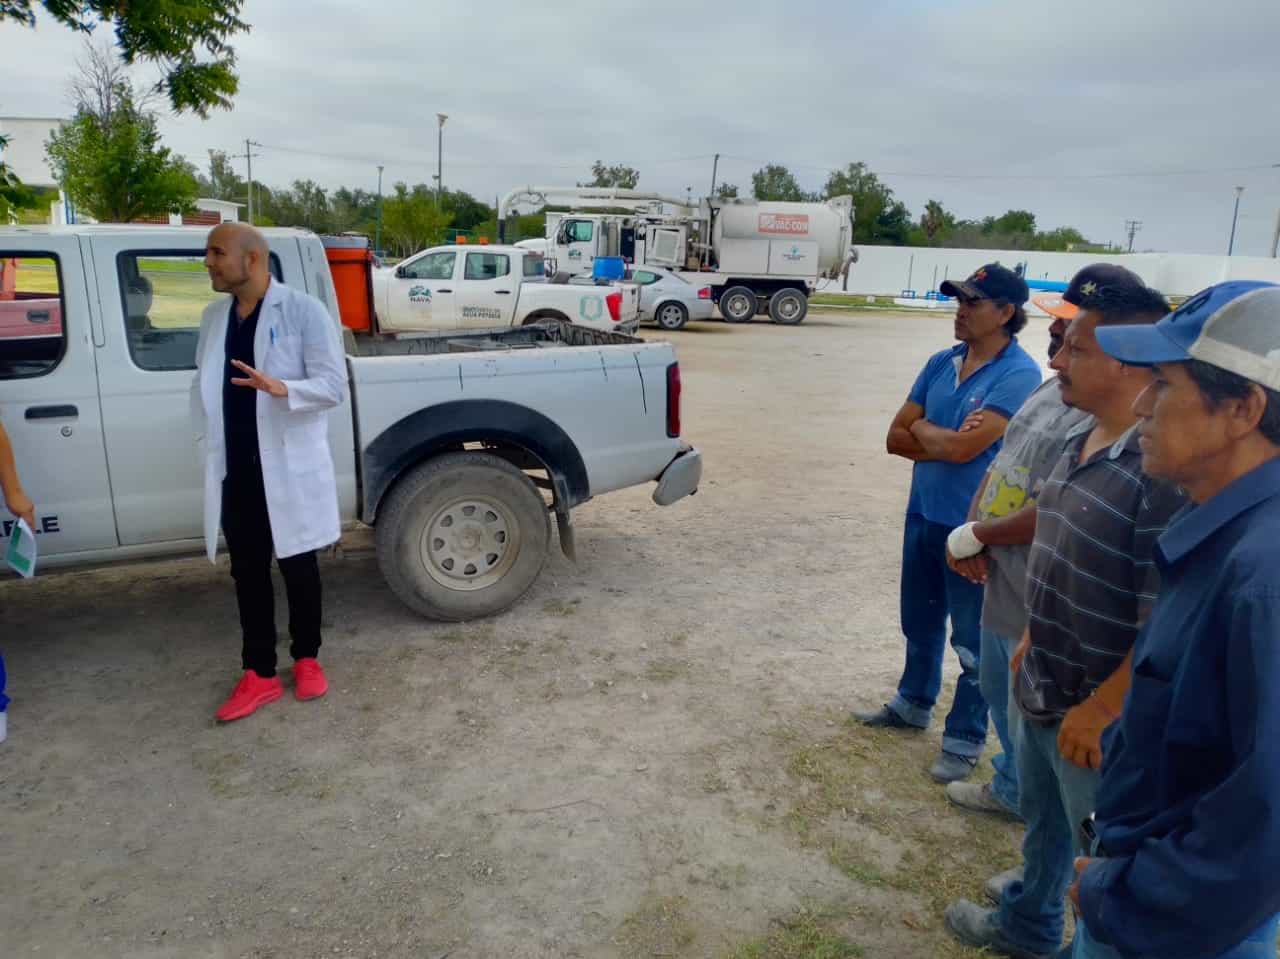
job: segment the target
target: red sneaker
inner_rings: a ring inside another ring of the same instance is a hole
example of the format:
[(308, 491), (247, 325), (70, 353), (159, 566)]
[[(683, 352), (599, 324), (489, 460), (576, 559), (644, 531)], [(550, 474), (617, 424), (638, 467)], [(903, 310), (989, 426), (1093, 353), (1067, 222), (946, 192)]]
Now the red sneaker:
[(328, 688), (327, 680), (317, 658), (301, 658), (295, 662), (293, 669), (295, 688), (295, 697), (300, 701), (310, 700), (324, 696)]
[(279, 677), (263, 678), (252, 670), (246, 670), (230, 696), (214, 715), (219, 722), (229, 722), (249, 716), (260, 707), (280, 699), (283, 695), (283, 686)]

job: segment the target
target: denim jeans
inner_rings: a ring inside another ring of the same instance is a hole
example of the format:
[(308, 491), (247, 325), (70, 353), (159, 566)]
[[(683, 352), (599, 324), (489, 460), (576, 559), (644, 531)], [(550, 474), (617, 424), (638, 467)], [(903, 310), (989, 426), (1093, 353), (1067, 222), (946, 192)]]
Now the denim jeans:
[(932, 523), (915, 514), (906, 515), (900, 594), (901, 625), (906, 641), (906, 661), (897, 692), (889, 706), (904, 721), (923, 728), (928, 725), (940, 691), (948, 616), (951, 622), (951, 642), (956, 651), (962, 671), (945, 725), (942, 750), (975, 759), (983, 752), (987, 731), (988, 709), (979, 687), (980, 625), (983, 589), (951, 571), (946, 564), (946, 540), (951, 530), (945, 525)]
[(1045, 726), (1029, 722), (1016, 707), (1009, 711), (1009, 724), (1020, 785), (1020, 811), (1026, 824), (1023, 846), (1024, 877), (1005, 888), (997, 914), (1004, 936), (1030, 952), (1054, 955), (1062, 945), (1065, 893), (1074, 877), (1074, 857), (1086, 854), (1080, 843), (1080, 823), (1092, 813), (1100, 776), (1098, 772), (1073, 765), (1061, 755), (1056, 744), (1060, 724)]
[(991, 760), (995, 773), (990, 785), (992, 793), (1004, 806), (1016, 812), (1019, 808), (1019, 789), (1015, 753), (1009, 730), (1009, 711), (1018, 707), (1010, 703), (1010, 659), (1018, 641), (983, 628), (981, 634), (980, 677), (980, 689), (989, 707), (991, 723), (995, 729), (1002, 751)]
[[(1280, 916), (1273, 916), (1243, 942), (1218, 955), (1213, 959), (1275, 959), (1277, 935), (1280, 931)], [(1070, 959), (1121, 959), (1121, 954), (1112, 948), (1089, 937), (1087, 927), (1082, 921), (1077, 921), (1076, 934), (1071, 947)]]

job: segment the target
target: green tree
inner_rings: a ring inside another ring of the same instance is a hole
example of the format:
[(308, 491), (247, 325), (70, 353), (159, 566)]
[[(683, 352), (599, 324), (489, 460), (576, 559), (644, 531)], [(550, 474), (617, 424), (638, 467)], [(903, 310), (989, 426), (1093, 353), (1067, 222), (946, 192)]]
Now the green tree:
[(197, 177), (201, 195), (211, 198), (235, 202), (246, 202), (247, 194), (246, 181), (237, 174), (226, 151), (209, 150), (209, 172), (207, 177), (201, 175)]
[(796, 179), (785, 166), (777, 164), (769, 164), (752, 174), (753, 195), (759, 201), (802, 201), (809, 198), (800, 187)]
[(110, 222), (123, 222), (189, 209), (198, 192), (190, 164), (162, 146), (155, 115), (145, 108), (145, 97), (139, 98), (122, 66), (89, 47), (89, 56), (79, 64), (79, 74), (71, 85), (77, 100), (75, 117), (46, 141), (46, 152), (64, 190), (78, 206), (95, 219)]
[[(235, 53), (228, 40), (250, 28), (239, 16), (244, 0), (148, 0), (134, 3), (123, 0), (38, 0), (48, 16), (67, 27), (88, 34), (103, 24), (110, 24), (121, 59), (126, 66), (145, 61), (160, 67), (161, 78), (154, 88), (165, 95), (176, 113), (191, 111), (204, 118), (212, 108), (229, 108), (238, 87)], [(0, 0), (0, 22), (15, 21), (32, 28), (37, 25), (36, 0)]]
[(451, 223), (451, 215), (437, 207), (434, 191), (424, 184), (415, 185), (411, 190), (403, 181), (395, 184), (392, 195), (384, 199), (383, 214), (384, 245), (397, 255), (406, 256), (443, 240), (445, 231)]
[(735, 199), (739, 197), (739, 189), (737, 185), (725, 182), (718, 185), (715, 192), (716, 197), (722, 200)]
[(638, 182), (640, 174), (635, 168), (621, 164), (607, 165), (598, 160), (592, 166), (593, 181), (587, 183), (579, 183), (580, 187), (607, 187), (626, 189), (634, 189)]
[(1010, 210), (998, 218), (987, 218), (984, 222), (984, 229), (990, 220), (992, 232), (1003, 235), (1023, 235), (1034, 236), (1036, 232), (1036, 219), (1034, 214), (1025, 210)]
[(827, 198), (850, 194), (853, 198), (854, 212), (853, 239), (855, 243), (901, 245), (907, 243), (911, 225), (911, 216), (904, 204), (894, 198), (893, 191), (861, 162), (851, 162), (841, 170), (832, 171), (827, 180), (822, 195)]
[(949, 231), (955, 227), (956, 222), (955, 217), (946, 210), (938, 200), (928, 200), (925, 209), (921, 215), (919, 225), (924, 235), (925, 244), (932, 245), (942, 240)]
[(468, 231), (475, 229), (478, 225), (494, 221), (496, 217), (496, 210), (463, 191), (446, 190), (442, 199), (441, 206), (444, 211), (452, 216), (452, 226), (456, 229)]
[(354, 231), (367, 233), (371, 235), (375, 232), (378, 200), (377, 193), (359, 188), (353, 189), (342, 187), (331, 192), (329, 204), (332, 229), (336, 232)]

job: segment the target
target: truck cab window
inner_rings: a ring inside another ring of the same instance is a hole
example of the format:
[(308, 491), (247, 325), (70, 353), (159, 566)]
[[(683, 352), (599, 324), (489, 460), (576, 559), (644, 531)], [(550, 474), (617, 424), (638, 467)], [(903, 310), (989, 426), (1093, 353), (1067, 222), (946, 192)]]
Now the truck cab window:
[(593, 223), (590, 221), (582, 221), (574, 220), (567, 223), (567, 234), (568, 242), (590, 242), (593, 237)]
[(508, 275), (510, 271), (509, 259), (506, 255), (486, 253), (470, 253), (466, 254), (465, 280), (492, 280)]
[[(117, 255), (117, 270), (127, 342), (132, 360), (139, 369), (157, 372), (194, 369), (199, 330), (204, 309), (212, 302), (226, 299), (226, 295), (213, 291), (203, 263), (204, 251), (127, 251)], [(281, 266), (277, 256), (271, 253), (269, 260), (270, 271), (277, 281), (281, 281)]]
[(454, 269), (456, 261), (456, 252), (439, 252), (421, 257), (403, 267), (403, 277), (409, 279), (432, 280), (449, 280), (453, 278)]
[(34, 252), (6, 252), (0, 248), (0, 379), (16, 379), (46, 375), (58, 366), (65, 351), (66, 338), (60, 265), (56, 256)]

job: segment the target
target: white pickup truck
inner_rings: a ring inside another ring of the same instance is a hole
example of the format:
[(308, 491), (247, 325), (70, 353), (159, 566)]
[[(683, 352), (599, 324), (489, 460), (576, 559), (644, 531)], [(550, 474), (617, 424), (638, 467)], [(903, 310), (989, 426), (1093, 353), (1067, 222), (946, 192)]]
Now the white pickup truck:
[[(680, 439), (680, 374), (672, 346), (555, 322), (502, 330), (448, 331), (406, 339), (358, 337), (340, 328), (333, 281), (320, 239), (302, 230), (267, 230), (274, 277), (325, 302), (346, 345), (350, 394), (328, 419), (343, 519), (375, 526), (378, 562), (393, 591), (411, 608), (434, 619), (459, 620), (499, 612), (520, 597), (538, 576), (548, 554), (551, 514), (555, 514), (562, 548), (573, 557), (571, 509), (602, 493), (656, 481), (654, 500), (664, 506), (696, 491), (701, 473), (701, 454)], [(62, 329), (34, 352), (27, 341), (0, 337), (0, 416), (13, 440), (24, 483), (38, 505), (36, 529), (42, 565), (67, 565), (192, 552), (202, 549), (202, 476), (188, 414), (200, 310), (215, 297), (202, 266), (206, 230), (152, 226), (0, 227), (0, 258), (17, 262), (16, 296), (57, 301)]]
[(538, 252), (517, 246), (452, 245), (427, 249), (392, 267), (373, 271), (373, 296), (380, 332), (397, 334), (446, 329), (489, 328), (557, 320), (612, 332), (633, 333), (640, 323), (639, 288), (632, 284), (617, 283), (587, 287), (547, 281), (543, 257)]

